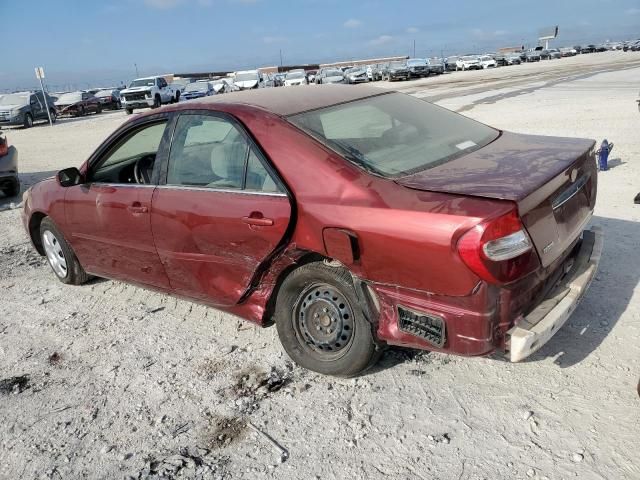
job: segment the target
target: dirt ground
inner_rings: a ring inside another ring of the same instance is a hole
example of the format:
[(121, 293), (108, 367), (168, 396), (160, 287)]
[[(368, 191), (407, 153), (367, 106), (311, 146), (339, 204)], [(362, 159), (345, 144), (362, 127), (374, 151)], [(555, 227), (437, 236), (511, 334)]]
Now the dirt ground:
[[(640, 54), (612, 52), (479, 72), (467, 72), (391, 85), (497, 127), (523, 133), (586, 137), (615, 142), (610, 171), (600, 174), (598, 202), (593, 222), (605, 230), (605, 249), (597, 279), (567, 324), (543, 349), (523, 364), (509, 364), (499, 357), (470, 359), (423, 352), (389, 350), (375, 369), (358, 379), (344, 380), (315, 375), (293, 365), (281, 349), (274, 328), (261, 329), (221, 312), (116, 282), (97, 280), (78, 288), (58, 283), (45, 261), (33, 252), (21, 225), (19, 208), (0, 211), (0, 479), (140, 479), (144, 478), (413, 479), (640, 479), (638, 453), (640, 352), (640, 208), (632, 199), (640, 190), (640, 116), (636, 102), (640, 88)], [(126, 116), (122, 111), (25, 130), (9, 129), (7, 138), (19, 149), (21, 178), (27, 186), (64, 167), (78, 165)], [(12, 200), (0, 199), (0, 208), (12, 207)]]

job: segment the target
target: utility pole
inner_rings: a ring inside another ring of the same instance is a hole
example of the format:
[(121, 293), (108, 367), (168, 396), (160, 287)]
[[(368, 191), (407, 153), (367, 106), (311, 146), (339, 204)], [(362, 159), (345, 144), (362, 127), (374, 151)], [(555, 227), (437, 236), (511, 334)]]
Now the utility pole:
[(280, 66), (284, 65), (283, 64), (282, 55), (282, 49), (279, 50), (280, 62)]
[(49, 121), (50, 126), (54, 126), (51, 118), (50, 110), (50, 106), (48, 102), (48, 98), (44, 88), (43, 81), (45, 77), (44, 71), (43, 67), (36, 67), (35, 70), (36, 76), (40, 83), (41, 88), (43, 95), (43, 99), (47, 113)]
[(414, 38), (413, 43), (413, 58), (415, 58), (416, 54), (416, 43)]
[(137, 63), (134, 63), (134, 65), (136, 73), (136, 78), (140, 77), (139, 76), (138, 70)]

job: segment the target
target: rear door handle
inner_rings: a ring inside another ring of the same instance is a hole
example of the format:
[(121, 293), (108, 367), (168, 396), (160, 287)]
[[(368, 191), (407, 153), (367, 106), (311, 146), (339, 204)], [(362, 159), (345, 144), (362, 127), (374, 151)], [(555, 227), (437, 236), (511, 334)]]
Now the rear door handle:
[(147, 206), (143, 206), (140, 202), (135, 202), (126, 208), (132, 213), (137, 213), (139, 214), (144, 213), (148, 213), (148, 208)]
[(274, 226), (274, 220), (269, 218), (265, 218), (261, 212), (253, 212), (248, 216), (242, 217), (242, 221), (247, 224), (251, 226)]

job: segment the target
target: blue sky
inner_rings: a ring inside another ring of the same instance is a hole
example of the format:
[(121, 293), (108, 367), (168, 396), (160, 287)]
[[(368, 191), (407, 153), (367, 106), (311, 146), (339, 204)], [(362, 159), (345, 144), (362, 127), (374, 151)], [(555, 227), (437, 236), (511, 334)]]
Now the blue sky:
[(128, 82), (135, 74), (135, 62), (141, 75), (186, 71), (205, 71), (242, 68), (279, 64), (281, 49), (285, 64), (308, 63), (410, 53), (415, 39), (417, 57), (473, 51), (488, 51), (504, 46), (535, 43), (538, 29), (559, 23), (561, 33), (556, 45), (640, 37), (640, 0), (463, 0), (459, 1), (403, 0), (127, 0), (0, 0), (3, 38), (0, 73), (0, 90), (28, 87), (35, 84), (33, 66), (45, 66), (48, 85), (54, 90), (68, 87), (85, 88), (89, 85)]

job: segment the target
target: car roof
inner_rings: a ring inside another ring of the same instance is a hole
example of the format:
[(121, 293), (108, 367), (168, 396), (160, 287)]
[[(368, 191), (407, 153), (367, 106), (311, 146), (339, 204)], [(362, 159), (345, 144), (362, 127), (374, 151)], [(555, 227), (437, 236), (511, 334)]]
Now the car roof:
[(191, 108), (208, 108), (215, 109), (215, 104), (235, 104), (252, 106), (266, 110), (280, 116), (286, 116), (382, 94), (389, 93), (389, 90), (368, 86), (322, 85), (306, 88), (261, 88), (236, 92), (224, 95), (207, 97), (199, 101), (190, 101)]

